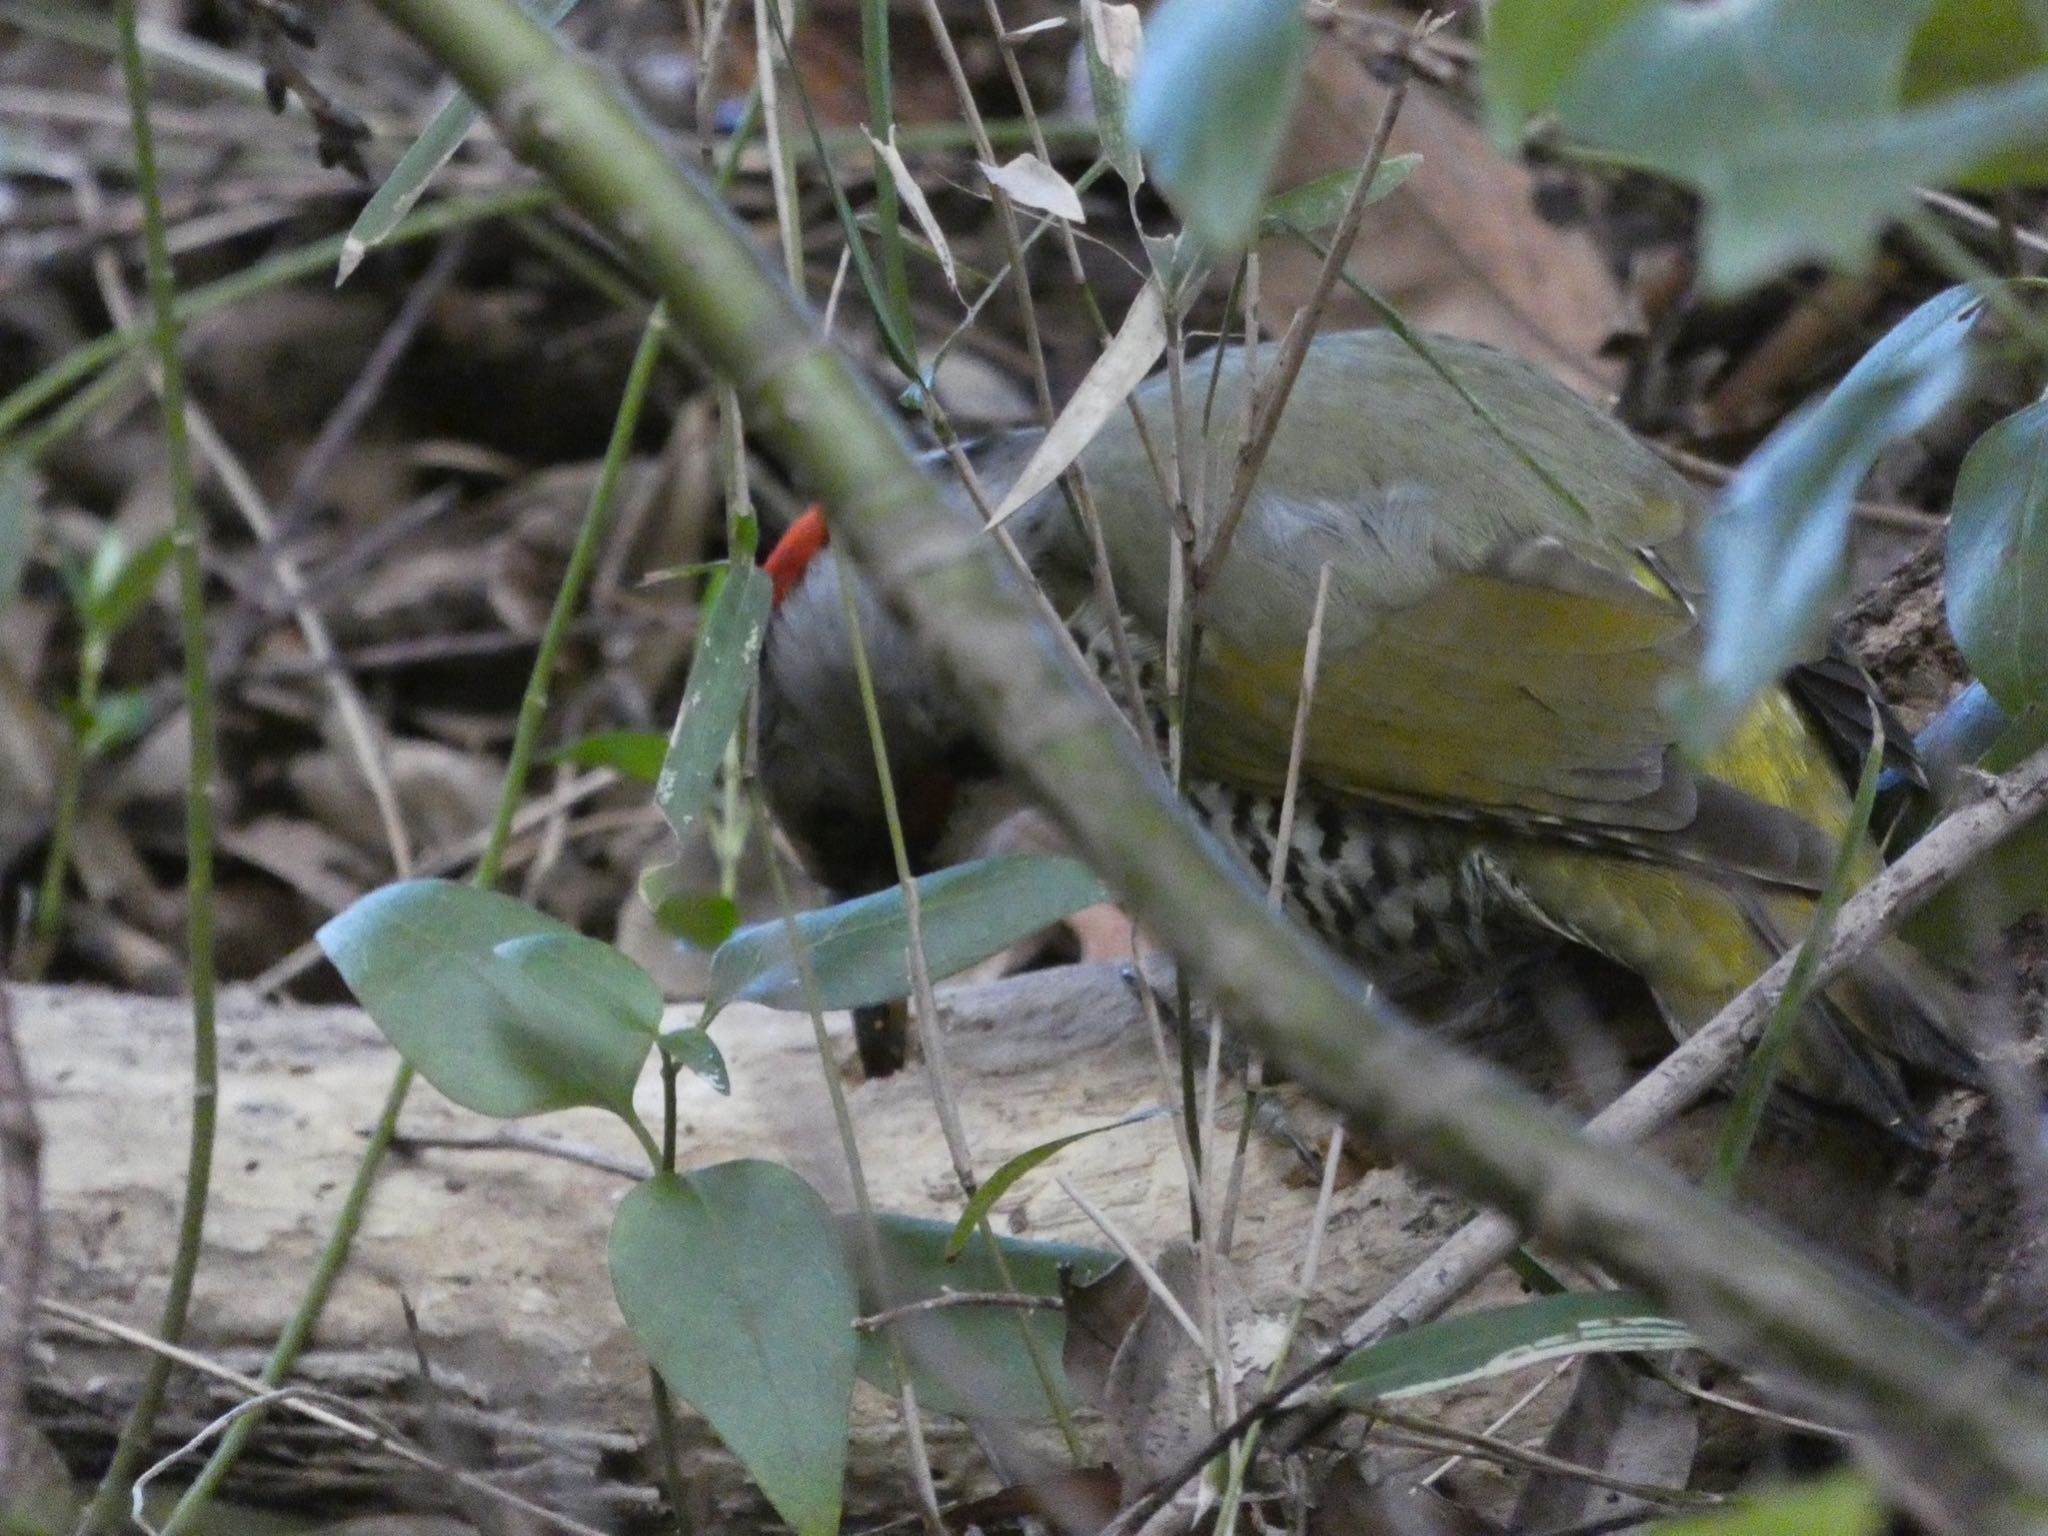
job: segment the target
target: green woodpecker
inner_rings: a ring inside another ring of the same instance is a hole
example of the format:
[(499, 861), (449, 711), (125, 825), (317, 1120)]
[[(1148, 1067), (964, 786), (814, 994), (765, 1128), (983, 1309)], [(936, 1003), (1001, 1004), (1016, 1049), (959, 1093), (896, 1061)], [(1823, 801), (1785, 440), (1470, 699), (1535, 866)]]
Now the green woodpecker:
[[(1323, 335), (1311, 347), (1240, 527), (1191, 605), (1202, 635), (1186, 722), (1188, 800), (1263, 881), (1269, 878), (1319, 571), (1330, 570), (1321, 654), (1284, 884), (1286, 907), (1393, 996), (1440, 1015), (1482, 1009), (1512, 971), (1563, 946), (1584, 946), (1639, 975), (1679, 1034), (1700, 1026), (1804, 933), (1852, 811), (1841, 769), (1867, 744), (1875, 699), (1869, 679), (1837, 648), (1759, 699), (1724, 747), (1702, 763), (1682, 758), (1662, 700), (1666, 683), (1695, 666), (1701, 647), (1698, 539), (1707, 507), (1684, 481), (1621, 427), (1534, 368), (1474, 343), (1432, 339), (1435, 365), (1388, 331)], [(892, 884), (895, 874), (833, 557), (814, 511), (770, 556), (778, 603), (762, 656), (760, 767), (770, 806), (817, 876), (847, 895)], [(1174, 526), (1151, 456), (1128, 414), (1116, 415), (1079, 459), (1099, 509), (1119, 616), (1097, 601), (1088, 540), (1057, 489), (1024, 506), (1007, 526), (1112, 696), (1126, 701), (1111, 628), (1120, 621), (1143, 686), (1158, 687)], [(849, 591), (869, 660), (911, 862), (921, 870), (972, 854), (979, 836), (1015, 804), (960, 706), (871, 588), (856, 579)], [(1897, 944), (1880, 949), (1809, 1007), (1789, 1073), (1796, 1086), (1913, 1137), (1918, 1125), (1897, 1062), (1966, 1080), (1972, 1064), (1941, 1020), (1943, 992)], [(1187, 413), (1213, 426), (1192, 457), (1210, 489), (1195, 508), (1201, 550), (1214, 538), (1235, 463), (1249, 380), (1241, 351), (1194, 366)], [(1175, 451), (1169, 389), (1157, 378), (1134, 395), (1160, 455)], [(1005, 489), (1037, 442), (1034, 432), (987, 445), (982, 476)], [(1854, 855), (1859, 884), (1880, 866), (1868, 840)], [(963, 518), (974, 515), (956, 482), (945, 493)], [(1911, 749), (1879, 706), (1901, 762)]]

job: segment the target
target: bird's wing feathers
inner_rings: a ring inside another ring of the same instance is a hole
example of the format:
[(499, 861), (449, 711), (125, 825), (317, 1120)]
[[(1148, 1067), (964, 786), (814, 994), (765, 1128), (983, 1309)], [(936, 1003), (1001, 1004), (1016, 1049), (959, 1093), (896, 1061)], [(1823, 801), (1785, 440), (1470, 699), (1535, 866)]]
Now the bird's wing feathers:
[[(1697, 769), (1679, 759), (1663, 692), (1700, 654), (1696, 536), (1706, 508), (1679, 477), (1622, 429), (1535, 369), (1475, 344), (1433, 341), (1434, 363), (1385, 332), (1326, 337), (1313, 349), (1223, 566), (1197, 599), (1203, 628), (1188, 737), (1196, 771), (1269, 792), (1283, 785), (1319, 568), (1331, 567), (1331, 592), (1303, 772), (1316, 786), (1442, 815), (1489, 818), (1579, 840), (1615, 843), (1811, 888), (1819, 883), (1848, 806), (1821, 739), (1782, 691), (1772, 691), (1730, 749)], [(1107, 527), (1120, 599), (1147, 629), (1163, 634), (1172, 522), (1144, 458), (1117, 438), (1084, 456), (1089, 474), (1127, 513)], [(1238, 420), (1244, 383), (1239, 353), (1218, 369), (1216, 420)], [(1159, 433), (1171, 433), (1171, 411), (1160, 386), (1146, 385), (1137, 402)], [(1210, 485), (1228, 485), (1230, 433), (1211, 443)]]

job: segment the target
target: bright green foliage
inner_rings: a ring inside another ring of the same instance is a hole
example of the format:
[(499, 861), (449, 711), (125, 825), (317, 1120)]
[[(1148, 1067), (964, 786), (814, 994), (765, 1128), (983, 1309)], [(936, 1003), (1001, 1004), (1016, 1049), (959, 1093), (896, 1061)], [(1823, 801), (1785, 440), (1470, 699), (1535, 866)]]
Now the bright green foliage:
[[(1066, 1322), (1061, 1311), (993, 1306), (959, 1306), (910, 1314), (889, 1329), (902, 1352), (923, 1409), (956, 1415), (1043, 1422), (1054, 1415), (1025, 1337), (1026, 1329), (1063, 1400), (1069, 1396), (1060, 1367)], [(1076, 1284), (1096, 1279), (1116, 1263), (1116, 1254), (1073, 1245), (997, 1237), (1004, 1262), (999, 1265), (979, 1237), (957, 1259), (947, 1253), (951, 1230), (945, 1223), (885, 1212), (877, 1218), (881, 1274), (865, 1276), (858, 1221), (848, 1217), (841, 1226), (854, 1272), (862, 1275), (862, 1311), (873, 1314), (947, 1292), (1005, 1293), (1004, 1269), (1022, 1295), (1057, 1299), (1061, 1266), (1069, 1266)], [(895, 1377), (887, 1340), (877, 1333), (862, 1335), (859, 1360), (861, 1379), (893, 1392)]]
[[(1106, 899), (1102, 886), (1084, 866), (1064, 857), (1022, 854), (979, 860), (919, 878), (921, 929), (930, 976), (935, 980), (957, 973), (1077, 910)], [(900, 887), (797, 916), (794, 925), (818, 988), (818, 1005), (830, 1009), (866, 1006), (910, 995), (908, 917)], [(785, 921), (775, 919), (743, 929), (721, 946), (713, 959), (706, 1018), (737, 998), (791, 1010), (810, 1003)]]
[(316, 937), (370, 1017), (416, 1070), (451, 1100), (482, 1114), (509, 1119), (583, 1104), (607, 1108), (631, 1121), (633, 1089), (661, 1023), (662, 997), (651, 977), (624, 955), (505, 895), (438, 880), (414, 880), (375, 890), (326, 924)]
[(1839, 1472), (1823, 1478), (1744, 1499), (1726, 1511), (1662, 1522), (1645, 1528), (1645, 1536), (1876, 1536), (1888, 1526), (1885, 1508), (1868, 1481), (1856, 1472)]
[(827, 1536), (838, 1528), (856, 1352), (856, 1288), (832, 1216), (819, 1196), (791, 1170), (770, 1162), (742, 1159), (680, 1176), (662, 1173), (637, 1186), (622, 1202), (612, 1229), (609, 1258), (614, 1290), (628, 1327), (671, 1391), (700, 1412), (799, 1536)]
[(1242, 249), (1256, 232), (1259, 210), (1298, 94), (1310, 44), (1308, 30), (1295, 0), (1167, 0), (1151, 17), (1130, 98), (1129, 126), (1153, 173), (1191, 233), (1211, 251), (1224, 255)]
[(1332, 1391), (1345, 1402), (1359, 1406), (1431, 1392), (1557, 1359), (1586, 1354), (1657, 1352), (1695, 1347), (1697, 1342), (1683, 1325), (1659, 1312), (1645, 1297), (1627, 1291), (1591, 1291), (1547, 1296), (1513, 1305), (1470, 1312), (1428, 1323), (1361, 1349), (1340, 1365), (1331, 1380)]
[(1748, 460), (1724, 493), (1719, 513), (1707, 524), (1703, 541), (1709, 592), (1701, 676), (1678, 702), (1690, 746), (1709, 750), (1746, 712), (1753, 698), (1797, 661), (1817, 654), (1846, 583), (1848, 531), (1856, 492), (1879, 453), (1895, 439), (1925, 426), (1964, 391), (1972, 376), (1972, 355), (1966, 343), (1981, 307), (1970, 290), (1958, 286), (1926, 301), (1873, 346), (1827, 397), (1796, 412)]
[(609, 767), (630, 780), (651, 785), (656, 782), (667, 750), (667, 738), (659, 733), (621, 730), (587, 735), (563, 747), (554, 755), (557, 760), (588, 768)]
[(117, 531), (110, 531), (101, 539), (88, 565), (67, 573), (75, 609), (89, 642), (95, 638), (107, 643), (134, 620), (151, 594), (171, 558), (173, 547), (170, 533), (161, 534), (133, 551)]
[(1496, 125), (1513, 127), (1531, 113), (1551, 108), (1569, 138), (1592, 149), (1696, 187), (1708, 201), (1704, 249), (1707, 277), (1723, 290), (1744, 287), (1804, 258), (1857, 267), (1868, 259), (1881, 223), (1911, 208), (1918, 186), (2039, 179), (2048, 169), (2039, 152), (2048, 111), (2048, 83), (2035, 8), (2014, 0), (1762, 0), (1748, 4), (1695, 5), (1682, 0), (1500, 0), (1492, 15), (1486, 73)]
[(738, 903), (721, 893), (701, 891), (692, 883), (696, 876), (680, 861), (655, 865), (642, 872), (638, 886), (639, 894), (663, 932), (697, 950), (710, 952), (726, 941), (738, 926)]
[[(1340, 169), (1273, 195), (1261, 210), (1259, 224), (1262, 236), (1295, 232), (1306, 235), (1318, 235), (1338, 222), (1349, 202), (1361, 173), (1360, 169)], [(1377, 168), (1367, 194), (1367, 204), (1379, 202), (1401, 187), (1421, 164), (1423, 158), (1418, 152), (1385, 157)]]

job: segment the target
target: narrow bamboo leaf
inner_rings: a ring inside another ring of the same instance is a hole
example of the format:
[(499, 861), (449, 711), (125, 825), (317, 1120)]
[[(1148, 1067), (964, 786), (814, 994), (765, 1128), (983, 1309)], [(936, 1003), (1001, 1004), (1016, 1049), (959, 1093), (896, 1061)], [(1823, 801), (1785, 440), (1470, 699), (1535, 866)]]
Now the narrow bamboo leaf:
[(1137, 6), (1098, 0), (1082, 0), (1084, 56), (1088, 73), (1095, 125), (1102, 154), (1134, 193), (1145, 182), (1142, 159), (1133, 140), (1128, 119), (1130, 87), (1142, 52), (1142, 18)]
[[(894, 186), (898, 196), (923, 234), (949, 288), (958, 297), (959, 293), (957, 270), (950, 244), (915, 177), (896, 144), (893, 124), (886, 139), (879, 139), (870, 133), (866, 137)], [(885, 240), (893, 233), (900, 239), (900, 232), (886, 225), (881, 232)]]
[(1511, 1372), (1550, 1360), (1592, 1353), (1660, 1352), (1697, 1347), (1697, 1341), (1682, 1324), (1658, 1312), (1644, 1297), (1624, 1290), (1568, 1293), (1444, 1318), (1360, 1349), (1336, 1369), (1331, 1382), (1332, 1394), (1349, 1405), (1364, 1407)]
[(1846, 583), (1846, 543), (1855, 493), (1879, 453), (1895, 439), (1924, 427), (1967, 388), (1974, 368), (1968, 340), (1981, 308), (1971, 290), (1955, 287), (1925, 302), (1876, 344), (1825, 398), (1798, 411), (1753, 454), (1726, 489), (1702, 539), (1708, 587), (1700, 676), (1674, 696), (1674, 710), (1691, 750), (1709, 753), (1743, 717), (1756, 695), (1799, 659), (1816, 653)]
[[(918, 882), (926, 959), (933, 979), (952, 975), (1079, 909), (1106, 899), (1102, 886), (1084, 866), (1064, 857), (1022, 854), (984, 859), (924, 876)], [(802, 915), (794, 920), (825, 1009), (849, 1008), (895, 1000), (910, 994), (908, 921), (900, 887)], [(807, 1005), (786, 922), (778, 919), (745, 928), (723, 944), (713, 958), (706, 1019), (737, 998), (791, 1010)]]
[(1975, 676), (2009, 715), (2048, 703), (2048, 402), (2036, 402), (1988, 429), (1971, 448), (1957, 479), (1947, 535), (1946, 602), (1950, 629)]
[(752, 682), (771, 607), (772, 582), (763, 570), (751, 565), (727, 569), (709, 603), (687, 686), (656, 783), (654, 801), (680, 837), (703, 808), (726, 750), (740, 721)]
[[(1317, 235), (1336, 223), (1347, 207), (1362, 171), (1358, 169), (1341, 169), (1274, 195), (1264, 206), (1259, 220), (1262, 235), (1293, 233)], [(1385, 157), (1375, 173), (1366, 198), (1370, 204), (1380, 201), (1402, 186), (1423, 161), (1419, 152)]]
[(663, 1054), (706, 1082), (723, 1096), (730, 1094), (730, 1074), (722, 1053), (706, 1031), (699, 1027), (688, 1027), (665, 1032), (658, 1037), (658, 1044)]
[(1129, 118), (1132, 135), (1187, 228), (1213, 252), (1226, 255), (1242, 249), (1255, 232), (1258, 214), (1303, 78), (1311, 38), (1299, 6), (1291, 0), (1168, 0), (1152, 14), (1130, 99)]
[(0, 453), (0, 615), (4, 615), (18, 591), (33, 539), (32, 475), (26, 461), (16, 454)]
[[(1061, 1366), (1066, 1321), (1058, 1309), (1022, 1309), (992, 1303), (907, 1312), (883, 1333), (862, 1333), (858, 1368), (862, 1379), (892, 1395), (897, 1385), (888, 1344), (901, 1348), (922, 1408), (952, 1415), (1043, 1422), (1054, 1416), (1033, 1353), (1034, 1347), (1063, 1403), (1071, 1399)], [(998, 1236), (1001, 1265), (978, 1240), (957, 1260), (946, 1256), (950, 1229), (946, 1223), (885, 1212), (876, 1218), (880, 1269), (872, 1271), (862, 1258), (864, 1243), (857, 1218), (842, 1218), (841, 1232), (850, 1265), (861, 1280), (861, 1307), (868, 1316), (950, 1293), (1006, 1293), (1004, 1270), (1024, 1296), (1058, 1299), (1062, 1266), (1084, 1281), (1099, 1277), (1118, 1261), (1115, 1254), (1092, 1248)]]
[(998, 1201), (1020, 1178), (1048, 1161), (1063, 1149), (1079, 1141), (1158, 1117), (1169, 1111), (1156, 1106), (1114, 1122), (1065, 1135), (1029, 1149), (1006, 1161), (978, 1188), (955, 1225), (946, 1246), (945, 1256), (949, 1261), (959, 1256), (972, 1238), (976, 1229)]
[(667, 750), (667, 738), (658, 732), (616, 731), (585, 736), (565, 746), (554, 754), (554, 759), (587, 768), (607, 767), (634, 781), (651, 785), (656, 782)]
[(511, 1118), (579, 1105), (603, 1107), (630, 1118), (632, 1092), (660, 1024), (663, 1000), (652, 979), (626, 956), (505, 895), (439, 880), (416, 880), (384, 887), (357, 902), (318, 930), (318, 941), (373, 1021), (414, 1068), (448, 1098), (481, 1114)]
[(1645, 1528), (1645, 1536), (1877, 1536), (1891, 1526), (1886, 1505), (1868, 1480), (1859, 1471), (1841, 1471), (1793, 1486), (1741, 1496), (1733, 1507), (1701, 1515), (1659, 1522)]
[(856, 1350), (856, 1291), (831, 1214), (820, 1197), (791, 1170), (771, 1162), (741, 1159), (679, 1176), (662, 1173), (638, 1185), (621, 1203), (610, 1236), (610, 1266), (615, 1294), (628, 1327), (671, 1391), (702, 1414), (798, 1536), (831, 1536), (839, 1524)]
[(1093, 364), (997, 508), (992, 521), (999, 524), (1060, 477), (1163, 354), (1167, 338), (1162, 297), (1157, 282), (1148, 282), (1133, 302), (1116, 335)]
[[(336, 266), (336, 287), (345, 282), (370, 250), (383, 243), (414, 206), (434, 176), (453, 157), (473, 126), (480, 109), (460, 90), (447, 92), (426, 128), (408, 148), (384, 182), (368, 200), (344, 238)], [(554, 0), (543, 12), (527, 0), (521, 0), (522, 9), (538, 17), (545, 28), (552, 30), (577, 6), (580, 0)]]
[(149, 598), (170, 559), (173, 547), (168, 530), (131, 552), (118, 532), (109, 531), (97, 546), (84, 579), (80, 617), (83, 627), (96, 637), (111, 638), (126, 628)]

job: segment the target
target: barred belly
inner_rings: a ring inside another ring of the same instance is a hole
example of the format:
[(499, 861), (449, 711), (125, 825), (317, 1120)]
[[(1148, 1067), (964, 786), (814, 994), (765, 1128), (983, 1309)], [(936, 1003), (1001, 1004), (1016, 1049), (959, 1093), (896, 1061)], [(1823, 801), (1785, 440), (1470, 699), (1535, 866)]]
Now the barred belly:
[[(1486, 973), (1555, 942), (1555, 935), (1529, 910), (1469, 827), (1442, 823), (1304, 789), (1298, 795), (1283, 888), (1284, 908), (1393, 996), (1405, 996)], [(1262, 883), (1270, 883), (1279, 837), (1280, 799), (1212, 781), (1196, 781), (1189, 786), (1189, 802), (1215, 834), (1236, 851)]]

